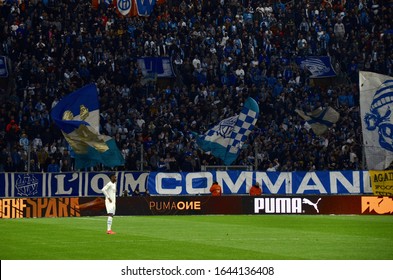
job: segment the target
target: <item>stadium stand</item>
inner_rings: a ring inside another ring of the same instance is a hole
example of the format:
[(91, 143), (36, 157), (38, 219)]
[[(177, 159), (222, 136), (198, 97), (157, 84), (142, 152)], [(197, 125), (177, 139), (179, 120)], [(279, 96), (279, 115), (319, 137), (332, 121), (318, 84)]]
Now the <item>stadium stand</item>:
[[(309, 0), (279, 1), (214, 0), (210, 1), (175, 0), (156, 5), (150, 17), (124, 17), (116, 14), (115, 7), (102, 4), (95, 9), (89, 1), (60, 0), (56, 1), (2, 1), (0, 3), (0, 56), (7, 58), (8, 76), (0, 78), (0, 172), (27, 171), (32, 159), (37, 166), (34, 170), (47, 171), (52, 159), (65, 171), (73, 170), (72, 154), (68, 153), (68, 144), (50, 118), (50, 109), (64, 96), (88, 83), (96, 83), (99, 89), (101, 121), (101, 133), (114, 137), (126, 161), (123, 170), (200, 171), (202, 165), (223, 165), (220, 160), (198, 149), (193, 132), (202, 133), (221, 120), (239, 112), (245, 99), (251, 95), (259, 104), (261, 113), (255, 129), (233, 165), (253, 166), (257, 170), (267, 170), (273, 159), (278, 159), (280, 171), (337, 170), (358, 170), (364, 168), (363, 161), (359, 104), (358, 71), (363, 70), (392, 75), (393, 68), (392, 37), (392, 1), (349, 0), (313, 1)], [(340, 113), (340, 120), (323, 135), (316, 135), (294, 109), (310, 111), (321, 106), (330, 106)], [(296, 57), (328, 56), (337, 75), (331, 78), (313, 79), (307, 71), (296, 63)], [(175, 77), (166, 79), (144, 77), (138, 59), (144, 57), (170, 57)], [(32, 149), (27, 151), (19, 142), (25, 133)]]

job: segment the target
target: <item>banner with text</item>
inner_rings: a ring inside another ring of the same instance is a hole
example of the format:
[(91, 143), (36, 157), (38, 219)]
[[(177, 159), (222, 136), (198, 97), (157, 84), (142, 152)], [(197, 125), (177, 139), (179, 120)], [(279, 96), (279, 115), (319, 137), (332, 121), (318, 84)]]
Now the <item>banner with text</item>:
[(376, 195), (384, 195), (393, 196), (393, 171), (381, 171), (371, 170), (373, 171), (368, 171), (370, 172), (370, 176), (372, 188), (373, 193)]
[[(228, 215), (232, 214), (241, 215), (269, 215), (274, 214), (319, 215), (342, 214), (389, 215), (393, 214), (393, 197), (364, 196), (356, 195), (332, 195), (292, 196), (269, 195), (263, 196), (245, 196), (238, 195), (217, 197), (209, 195), (205, 196), (153, 196), (119, 197), (116, 203), (116, 214), (121, 216), (138, 215), (206, 215), (213, 214)], [(67, 217), (96, 216), (106, 216), (104, 197), (94, 197), (48, 198), (8, 198), (0, 199), (0, 218), (4, 219), (15, 218)]]
[[(248, 194), (250, 187), (257, 182), (261, 185), (264, 194), (372, 194), (369, 171), (361, 171), (281, 172), (226, 171), (192, 172), (176, 172), (172, 173), (160, 172), (131, 172), (123, 171), (117, 173), (117, 186), (118, 194), (125, 192), (132, 193), (137, 190), (142, 193), (148, 192), (152, 195), (199, 195), (210, 194), (209, 189), (213, 182), (217, 181), (222, 187), (223, 195), (240, 194)], [(0, 173), (0, 197), (78, 197), (102, 195), (101, 190), (109, 180), (108, 173), (92, 172), (70, 172), (66, 173)]]

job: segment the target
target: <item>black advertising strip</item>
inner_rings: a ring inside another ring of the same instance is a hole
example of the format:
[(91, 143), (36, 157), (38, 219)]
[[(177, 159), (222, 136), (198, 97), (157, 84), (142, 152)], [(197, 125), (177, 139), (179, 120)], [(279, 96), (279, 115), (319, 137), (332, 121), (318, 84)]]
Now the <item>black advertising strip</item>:
[[(261, 196), (257, 197), (245, 196), (223, 196), (219, 197), (205, 196), (150, 196), (128, 197), (118, 197), (116, 215), (186, 215), (235, 214), (260, 215), (283, 214), (304, 214), (308, 215), (329, 214), (352, 214), (393, 215), (393, 197), (351, 195), (315, 196)], [(69, 198), (12, 198), (0, 199), (0, 218), (67, 217), (92, 216), (99, 216), (106, 215), (104, 197), (71, 197)]]

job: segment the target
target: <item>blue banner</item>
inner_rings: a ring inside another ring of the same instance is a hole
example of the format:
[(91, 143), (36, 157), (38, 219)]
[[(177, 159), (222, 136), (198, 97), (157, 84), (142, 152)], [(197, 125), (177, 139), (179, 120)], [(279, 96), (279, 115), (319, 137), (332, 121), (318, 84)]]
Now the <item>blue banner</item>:
[(0, 78), (7, 78), (8, 76), (7, 60), (5, 56), (0, 56)]
[(301, 68), (308, 70), (311, 74), (310, 78), (321, 78), (334, 77), (337, 75), (331, 63), (331, 60), (329, 56), (323, 56), (313, 57), (309, 56), (311, 57), (300, 57), (296, 58), (296, 62), (299, 66)]
[(174, 73), (173, 69), (172, 64), (169, 57), (146, 57), (142, 58), (138, 58), (137, 61), (140, 68), (144, 77), (149, 77), (153, 75), (158, 78), (173, 77), (174, 77)]
[[(296, 195), (307, 194), (372, 194), (372, 190), (368, 171), (345, 171), (295, 172), (264, 172), (242, 171), (212, 171), (210, 172), (178, 172), (174, 173), (154, 172), (118, 172), (117, 188), (120, 195), (125, 191), (132, 193), (136, 190), (143, 194), (147, 190), (152, 195), (210, 195), (209, 189), (213, 182), (217, 181), (222, 187), (223, 195), (248, 195), (249, 188), (257, 182), (261, 185), (264, 194)], [(101, 190), (109, 180), (108, 173), (90, 172), (71, 172), (67, 173), (0, 173), (0, 197), (81, 197), (102, 195)]]
[(139, 16), (149, 16), (152, 12), (156, 3), (156, 0), (135, 0), (138, 13)]

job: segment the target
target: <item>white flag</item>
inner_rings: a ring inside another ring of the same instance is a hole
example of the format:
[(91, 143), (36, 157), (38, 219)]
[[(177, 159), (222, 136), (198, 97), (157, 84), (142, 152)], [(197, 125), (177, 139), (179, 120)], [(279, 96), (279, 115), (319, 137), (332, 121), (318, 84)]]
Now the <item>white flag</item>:
[(393, 160), (393, 78), (385, 75), (369, 72), (359, 71), (360, 107), (362, 124), (363, 142), (368, 170), (382, 170), (387, 168)]
[(133, 1), (131, 0), (117, 0), (117, 8), (120, 14), (122, 14), (124, 16), (128, 15), (132, 8), (132, 5)]

